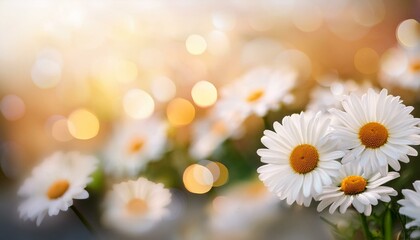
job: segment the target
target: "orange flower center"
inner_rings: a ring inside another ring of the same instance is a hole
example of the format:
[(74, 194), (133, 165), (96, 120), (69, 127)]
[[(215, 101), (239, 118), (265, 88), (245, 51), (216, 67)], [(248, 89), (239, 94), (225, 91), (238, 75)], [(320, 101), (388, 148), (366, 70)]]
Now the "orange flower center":
[(67, 180), (61, 179), (56, 181), (49, 187), (49, 188), (46, 194), (48, 198), (52, 200), (55, 199), (56, 199), (64, 195), (64, 193), (68, 190), (69, 186), (69, 182)]
[(317, 150), (314, 146), (307, 144), (302, 144), (294, 148), (291, 154), (289, 159), (290, 163), (291, 166), (294, 171), (300, 174), (304, 174), (310, 172), (314, 169), (315, 169), (319, 160), (319, 155)]
[(419, 60), (415, 60), (411, 63), (409, 67), (410, 71), (416, 73), (420, 72), (420, 58)]
[(128, 148), (128, 152), (131, 154), (137, 153), (144, 147), (145, 141), (143, 139), (139, 138), (134, 138), (136, 139), (133, 139)]
[(359, 133), (359, 138), (361, 141), (363, 145), (364, 145), (368, 148), (378, 148), (385, 144), (387, 142), (388, 136), (388, 131), (382, 124), (375, 122), (370, 122), (361, 127)]
[(257, 90), (252, 92), (248, 95), (246, 100), (251, 103), (256, 101), (260, 99), (264, 94), (264, 91), (260, 89)]
[(367, 184), (367, 182), (363, 177), (359, 176), (349, 176), (345, 178), (344, 178), (341, 183), (341, 191), (342, 191), (347, 195), (353, 195), (358, 194), (365, 191)]
[(126, 209), (130, 214), (137, 215), (141, 215), (145, 213), (147, 211), (148, 207), (147, 203), (145, 200), (138, 198), (132, 198), (126, 205)]

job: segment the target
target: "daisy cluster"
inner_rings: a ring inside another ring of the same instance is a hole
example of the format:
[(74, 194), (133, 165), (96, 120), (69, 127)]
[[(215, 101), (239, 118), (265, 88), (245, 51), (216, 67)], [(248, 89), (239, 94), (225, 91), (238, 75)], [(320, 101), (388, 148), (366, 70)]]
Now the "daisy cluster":
[[(90, 149), (91, 153), (57, 151), (43, 159), (19, 188), (18, 195), (23, 199), (18, 209), (21, 218), (33, 221), (39, 226), (45, 218), (71, 209), (79, 216), (74, 201), (88, 198), (93, 195), (104, 196), (99, 205), (102, 225), (133, 238), (161, 228), (167, 219), (176, 218), (176, 187), (182, 188), (183, 193), (204, 194), (226, 183), (251, 179), (260, 161), (264, 164), (257, 169), (260, 181), (235, 186), (207, 195), (212, 205), (208, 221), (211, 231), (223, 233), (215, 239), (237, 239), (229, 234), (238, 234), (239, 238), (254, 238), (243, 229), (257, 229), (277, 213), (281, 202), (309, 207), (315, 201), (318, 211), (332, 214), (357, 212), (364, 217), (373, 215), (381, 201), (409, 219), (400, 222), (406, 229), (420, 226), (420, 181), (413, 182), (414, 190), (396, 188), (391, 181), (404, 179), (400, 168), (418, 154), (413, 146), (420, 145), (420, 119), (413, 116), (413, 107), (405, 105), (399, 97), (387, 93), (395, 89), (413, 93), (420, 88), (419, 22), (411, 18), (400, 23), (395, 34), (399, 43), (383, 54), (364, 40), (383, 38), (385, 47), (389, 38), (368, 30), (384, 20), (388, 2), (380, 0), (355, 1), (341, 0), (327, 5), (324, 0), (302, 1), (276, 3), (262, 0), (262, 4), (233, 1), (229, 3), (232, 9), (250, 9), (239, 13), (226, 9), (219, 9), (211, 3), (200, 3), (200, 10), (182, 9), (184, 4), (122, 4), (86, 4), (68, 1), (57, 10), (44, 6), (37, 21), (10, 12), (21, 10), (21, 4), (5, 4), (0, 14), (6, 20), (0, 26), (9, 32), (0, 42), (0, 60), (5, 67), (1, 74), (3, 79), (25, 79), (24, 85), (11, 80), (1, 87), (1, 93), (29, 85), (28, 91), (9, 93), (0, 102), (0, 112), (9, 122), (18, 121), (4, 131), (16, 138), (16, 142), (36, 155), (60, 148)], [(31, 128), (46, 135), (42, 144), (34, 144), (22, 132)], [(325, 40), (335, 38), (356, 43), (344, 47)], [(345, 75), (352, 69), (357, 71), (354, 79), (343, 80), (338, 75)], [(263, 124), (265, 129), (261, 142), (264, 146), (255, 153)], [(19, 66), (9, 60), (26, 56), (25, 64)], [(370, 77), (377, 73), (373, 80), (360, 83), (360, 74)], [(286, 116), (280, 121), (267, 126), (273, 116)], [(305, 41), (308, 34), (321, 34), (319, 40), (308, 38), (309, 45)], [(420, 237), (420, 230), (412, 230), (411, 237)], [(10, 30), (22, 20), (29, 24)], [(39, 119), (45, 119), (45, 125), (39, 131)], [(104, 14), (107, 8), (119, 14)], [(58, 99), (45, 104), (41, 99)], [(1, 171), (7, 167), (0, 158)], [(33, 103), (28, 102), (24, 94), (28, 94)], [(42, 94), (42, 98), (36, 99), (35, 94)], [(344, 50), (338, 57), (337, 49)], [(397, 199), (398, 191), (403, 198)]]
[[(319, 201), (318, 212), (328, 207), (331, 214), (338, 210), (343, 214), (352, 205), (359, 213), (369, 216), (372, 212), (372, 206), (378, 205), (379, 201), (390, 202), (392, 196), (398, 195), (396, 190), (384, 184), (399, 177), (400, 162), (409, 163), (409, 156), (417, 156), (417, 151), (411, 146), (420, 144), (420, 120), (412, 115), (413, 107), (405, 106), (399, 97), (391, 96), (385, 88), (378, 93), (370, 89), (361, 96), (354, 93), (344, 96), (341, 102), (342, 110), (335, 108), (328, 109), (330, 114), (326, 115), (321, 112), (315, 113), (302, 113), (284, 117), (281, 123), (277, 122), (273, 123), (274, 131), (266, 129), (261, 140), (265, 147), (256, 151), (264, 165), (258, 168), (259, 177), (270, 191), (277, 195), (281, 199), (285, 199), (289, 205), (296, 203), (300, 205), (309, 206), (312, 200)], [(401, 200), (401, 213), (417, 219), (406, 226), (418, 226), (419, 214), (409, 211), (419, 204), (418, 194), (410, 190), (402, 190), (407, 200)], [(414, 185), (418, 191), (417, 181)]]
[[(45, 159), (45, 160), (32, 171), (32, 176), (27, 179), (19, 189), (19, 195), (25, 198), (19, 208), (20, 216), (24, 219), (36, 220), (36, 224), (39, 226), (46, 215), (51, 216), (57, 215), (61, 211), (67, 211), (70, 207), (74, 208), (73, 203), (73, 199), (86, 199), (90, 196), (85, 188), (93, 180), (92, 176), (97, 170), (98, 161), (95, 157), (81, 154), (77, 152), (71, 152), (67, 153), (57, 152)], [(167, 207), (171, 200), (171, 194), (169, 190), (164, 188), (163, 184), (154, 183), (144, 178), (139, 178), (136, 180), (124, 181), (114, 185), (105, 198), (104, 224), (131, 235), (137, 235), (145, 232), (149, 230), (164, 217), (168, 214)]]
[[(137, 236), (150, 231), (170, 214), (168, 208), (171, 201), (171, 192), (160, 183), (155, 183), (143, 177), (138, 177), (147, 172), (148, 164), (154, 161), (161, 160), (171, 147), (170, 136), (170, 125), (158, 114), (142, 119), (135, 119), (124, 120), (114, 125), (114, 130), (100, 157), (100, 164), (96, 157), (75, 152), (66, 153), (62, 152), (57, 152), (43, 161), (40, 165), (33, 169), (32, 174), (20, 188), (19, 193), (25, 199), (19, 209), (22, 218), (36, 220), (38, 226), (46, 215), (52, 216), (56, 215), (61, 211), (67, 211), (69, 207), (74, 208), (72, 199), (85, 199), (89, 197), (86, 187), (91, 183), (94, 175), (102, 170), (114, 184), (105, 196), (103, 207), (103, 224), (127, 235)], [(296, 73), (288, 68), (280, 70), (267, 67), (260, 67), (251, 70), (231, 84), (224, 87), (220, 98), (215, 106), (208, 112), (208, 116), (194, 125), (192, 141), (189, 152), (193, 158), (200, 160), (210, 156), (223, 141), (236, 135), (240, 135), (240, 128), (246, 118), (252, 115), (264, 116), (271, 110), (278, 110), (281, 104), (287, 102), (289, 92), (296, 82)], [(187, 172), (197, 175), (204, 175), (210, 178), (209, 188), (201, 189), (196, 193), (204, 193), (210, 190), (212, 186), (220, 186), (227, 180), (222, 180), (223, 171), (226, 167), (218, 165), (213, 162), (205, 161), (209, 163), (207, 167), (191, 165), (190, 171), (185, 171), (183, 180), (188, 179)], [(207, 171), (212, 168), (217, 168), (219, 177)], [(222, 218), (229, 218), (233, 214), (226, 214)], [(186, 184), (188, 190), (192, 191)]]

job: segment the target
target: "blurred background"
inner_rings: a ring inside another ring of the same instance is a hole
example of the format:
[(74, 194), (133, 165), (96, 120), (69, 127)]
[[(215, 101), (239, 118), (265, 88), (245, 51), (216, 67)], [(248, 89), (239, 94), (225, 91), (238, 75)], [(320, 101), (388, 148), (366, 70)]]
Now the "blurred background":
[[(414, 115), (420, 117), (419, 91), (420, 82), (420, 0), (343, 0), (185, 1), (145, 0), (139, 1), (15, 1), (0, 0), (0, 186), (1, 235), (8, 239), (57, 239), (92, 238), (73, 213), (69, 211), (47, 219), (40, 226), (18, 219), (17, 208), (19, 201), (17, 189), (33, 167), (55, 151), (78, 151), (105, 159), (120, 124), (126, 121), (141, 121), (156, 116), (167, 125), (166, 146), (158, 160), (149, 163), (137, 174), (156, 182), (161, 182), (172, 191), (171, 215), (156, 228), (137, 239), (323, 239), (338, 238), (313, 208), (287, 207), (267, 192), (257, 178), (256, 170), (261, 164), (255, 150), (263, 146), (260, 141), (263, 130), (286, 115), (306, 110), (325, 110), (337, 104), (337, 95), (351, 91), (365, 91), (368, 87), (387, 88), (392, 94), (401, 96), (405, 104), (415, 106)], [(278, 111), (271, 111), (264, 118), (251, 115), (239, 122), (235, 132), (204, 143), (207, 152), (193, 149), (200, 137), (216, 129), (203, 127), (200, 123), (210, 118), (222, 96), (222, 89), (255, 69), (262, 67), (276, 69), (285, 65), (297, 72), (297, 80)], [(107, 239), (130, 238), (101, 225), (101, 200), (112, 184), (129, 178), (111, 176), (101, 167), (95, 174), (95, 181), (89, 185), (90, 199), (74, 202), (98, 230), (101, 237)], [(403, 166), (400, 186), (408, 187), (420, 176), (407, 166), (419, 166), (416, 158)], [(342, 232), (352, 223), (351, 212), (348, 217), (325, 216), (343, 225)], [(191, 177), (187, 169), (202, 173)]]

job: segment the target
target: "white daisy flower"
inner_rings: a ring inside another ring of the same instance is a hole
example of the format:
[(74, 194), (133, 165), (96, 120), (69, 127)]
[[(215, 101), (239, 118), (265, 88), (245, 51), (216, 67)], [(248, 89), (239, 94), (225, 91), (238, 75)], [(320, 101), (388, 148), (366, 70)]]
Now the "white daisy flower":
[(278, 195), (282, 200), (287, 198), (287, 202), (289, 205), (296, 201), (300, 205), (309, 206), (313, 196), (322, 192), (323, 185), (328, 185), (332, 183), (331, 177), (336, 176), (341, 164), (335, 160), (341, 158), (345, 153), (335, 149), (335, 143), (330, 137), (328, 130), (329, 120), (322, 117), (320, 112), (314, 116), (308, 116), (308, 114), (301, 113), (288, 116), (282, 119), (282, 124), (275, 122), (274, 127), (275, 132), (269, 130), (265, 130), (261, 141), (269, 149), (260, 149), (256, 152), (261, 157), (261, 161), (267, 164), (258, 168), (259, 178), (263, 181), (270, 191)]
[(403, 189), (402, 192), (404, 196), (404, 199), (399, 200), (398, 202), (401, 206), (400, 211), (399, 209), (400, 214), (402, 214), (414, 220), (410, 221), (412, 222), (407, 223), (405, 227), (408, 228), (415, 227), (418, 229), (414, 231), (413, 231), (411, 235), (411, 238), (419, 238), (420, 236), (420, 229), (419, 231), (420, 223), (420, 180), (416, 180), (413, 184), (415, 191), (407, 189)]
[(329, 212), (332, 214), (339, 208), (340, 213), (345, 213), (349, 206), (352, 204), (359, 213), (363, 213), (368, 217), (372, 211), (372, 205), (377, 205), (379, 200), (384, 202), (388, 202), (391, 200), (390, 196), (396, 196), (397, 192), (391, 187), (382, 186), (380, 185), (399, 177), (398, 172), (389, 172), (385, 177), (378, 173), (362, 171), (363, 169), (360, 165), (348, 164), (342, 166), (339, 172), (339, 176), (334, 179), (334, 184), (330, 186), (324, 186), (322, 193), (315, 199), (321, 201), (316, 210), (321, 211), (330, 205)]
[(281, 103), (286, 100), (290, 90), (294, 87), (296, 80), (296, 73), (291, 70), (275, 70), (265, 67), (261, 67), (252, 70), (240, 79), (222, 89), (221, 92), (221, 97), (230, 102), (236, 107), (239, 107), (238, 111), (242, 115), (246, 117), (254, 113), (259, 116), (265, 116), (269, 110), (278, 110)]
[(19, 207), (20, 217), (26, 219), (35, 220), (38, 227), (46, 215), (52, 216), (57, 215), (60, 211), (67, 211), (68, 208), (73, 205), (73, 199), (86, 199), (89, 195), (85, 189), (87, 185), (93, 179), (89, 176), (96, 170), (97, 159), (91, 156), (85, 156), (75, 152), (65, 153), (57, 152), (44, 160), (41, 164), (33, 169), (32, 176), (25, 180), (24, 184), (20, 188), (18, 192), (19, 195), (26, 198)]
[(385, 52), (381, 63), (380, 78), (380, 82), (385, 86), (398, 86), (402, 88), (416, 90), (420, 88), (420, 50), (406, 50), (399, 48), (393, 48)]
[(413, 108), (403, 105), (399, 97), (395, 97), (387, 94), (387, 90), (383, 89), (379, 94), (370, 89), (361, 97), (351, 94), (342, 104), (345, 111), (334, 109), (330, 110), (337, 118), (338, 124), (333, 127), (336, 129), (335, 135), (342, 141), (343, 148), (348, 150), (341, 163), (346, 164), (355, 160), (355, 164), (361, 164), (367, 171), (372, 172), (380, 171), (384, 176), (388, 170), (388, 164), (395, 170), (399, 171), (400, 167), (398, 160), (405, 162), (409, 162), (408, 156), (417, 156), (417, 151), (409, 145), (416, 145), (420, 144), (420, 128), (416, 126), (420, 123), (420, 119), (414, 117), (410, 114)]
[(128, 235), (139, 235), (150, 230), (169, 213), (167, 207), (171, 201), (171, 194), (169, 190), (164, 188), (163, 184), (152, 182), (144, 178), (140, 178), (135, 181), (131, 180), (114, 185), (112, 190), (107, 195), (105, 201), (105, 209), (103, 215), (103, 220), (106, 225)]
[(164, 152), (167, 141), (167, 125), (161, 120), (155, 117), (144, 120), (126, 122), (115, 127), (115, 133), (105, 150), (104, 163), (104, 167), (106, 172), (115, 176), (135, 176), (143, 169), (144, 169), (148, 162), (159, 159)]

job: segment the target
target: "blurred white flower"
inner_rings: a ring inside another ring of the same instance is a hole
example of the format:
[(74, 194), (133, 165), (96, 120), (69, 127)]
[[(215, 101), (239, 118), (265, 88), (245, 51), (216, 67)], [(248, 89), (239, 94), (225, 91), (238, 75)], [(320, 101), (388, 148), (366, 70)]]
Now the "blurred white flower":
[(309, 206), (313, 197), (321, 192), (323, 186), (331, 184), (332, 182), (331, 178), (337, 175), (341, 164), (335, 160), (341, 158), (344, 154), (344, 152), (337, 150), (335, 142), (331, 139), (328, 130), (329, 120), (325, 119), (320, 112), (314, 115), (304, 113), (287, 116), (282, 120), (282, 124), (275, 122), (274, 127), (275, 132), (269, 130), (265, 130), (261, 142), (269, 149), (260, 149), (256, 152), (261, 157), (261, 161), (267, 164), (258, 168), (259, 178), (263, 181), (270, 191), (278, 195), (282, 200), (287, 198), (287, 202), (289, 205), (296, 201), (300, 205)]
[(152, 117), (145, 120), (131, 121), (115, 126), (113, 137), (105, 149), (104, 163), (105, 171), (110, 174), (116, 176), (135, 176), (143, 169), (144, 169), (148, 162), (159, 159), (164, 152), (167, 140), (167, 125), (161, 120), (156, 117)]
[(218, 101), (214, 107), (205, 118), (195, 122), (193, 126), (191, 144), (189, 151), (191, 155), (197, 159), (202, 159), (211, 155), (226, 139), (240, 135), (243, 131), (242, 124), (244, 120), (243, 116), (238, 114), (234, 110), (230, 111), (230, 103), (223, 101)]
[(420, 119), (414, 117), (410, 114), (414, 108), (403, 105), (399, 97), (389, 96), (387, 90), (383, 89), (379, 94), (370, 88), (367, 93), (360, 97), (352, 94), (342, 102), (343, 107), (345, 111), (334, 109), (330, 110), (337, 118), (338, 124), (333, 126), (336, 130), (335, 134), (341, 141), (343, 148), (349, 150), (341, 161), (345, 164), (354, 161), (361, 164), (367, 171), (372, 172), (380, 171), (384, 177), (388, 170), (388, 164), (395, 170), (400, 170), (399, 160), (403, 162), (409, 162), (408, 156), (416, 156), (417, 152), (414, 148), (408, 145), (416, 145), (420, 144), (420, 128), (416, 126), (420, 123)]
[(343, 100), (351, 93), (354, 93), (361, 96), (367, 89), (371, 87), (370, 82), (363, 82), (361, 85), (352, 80), (343, 81), (335, 80), (326, 87), (318, 86), (314, 88), (311, 92), (310, 97), (310, 101), (306, 108), (307, 111), (316, 112), (321, 111), (327, 114), (329, 109), (334, 108), (342, 109), (341, 102)]
[(387, 87), (397, 86), (402, 88), (414, 90), (414, 91), (420, 88), (420, 50), (405, 49), (399, 48), (392, 48), (386, 52), (383, 56), (381, 63), (380, 80), (381, 84)]
[(214, 235), (229, 235), (229, 237), (233, 237), (232, 235), (245, 237), (257, 227), (259, 223), (277, 216), (282, 212), (278, 210), (279, 204), (279, 199), (268, 191), (260, 181), (256, 180), (232, 186), (222, 193), (212, 201), (212, 204), (210, 208), (210, 225)]
[(140, 178), (135, 181), (131, 180), (114, 185), (112, 190), (106, 195), (105, 202), (105, 207), (102, 220), (107, 225), (112, 228), (128, 235), (140, 235), (150, 230), (160, 222), (163, 218), (169, 214), (167, 207), (171, 201), (171, 194), (169, 190), (165, 188), (162, 183), (154, 183), (144, 178)]
[(38, 227), (46, 215), (52, 216), (57, 215), (60, 211), (67, 211), (68, 208), (73, 205), (73, 199), (87, 199), (89, 195), (85, 188), (92, 179), (90, 176), (96, 169), (97, 159), (91, 156), (85, 156), (75, 152), (64, 153), (62, 152), (57, 152), (47, 158), (38, 166), (33, 169), (32, 176), (28, 178), (20, 188), (18, 194), (26, 198), (19, 207), (20, 217), (26, 219), (35, 220)]
[(395, 172), (390, 172), (385, 176), (381, 176), (381, 174), (376, 172), (365, 172), (360, 165), (350, 163), (343, 166), (342, 167), (339, 172), (339, 176), (334, 179), (334, 183), (330, 186), (325, 186), (322, 193), (315, 198), (321, 201), (316, 210), (321, 211), (330, 205), (329, 212), (331, 215), (339, 208), (340, 213), (345, 213), (349, 206), (352, 204), (359, 213), (364, 213), (367, 217), (372, 213), (372, 205), (378, 205), (378, 200), (388, 202), (391, 200), (390, 196), (396, 196), (397, 192), (392, 187), (380, 186), (383, 184), (394, 179), (399, 177), (399, 174)]
[(263, 67), (253, 69), (241, 78), (221, 90), (221, 98), (234, 105), (229, 109), (240, 112), (238, 113), (246, 117), (252, 114), (260, 116), (266, 115), (269, 110), (278, 110), (285, 97), (287, 97), (290, 91), (294, 87), (296, 80), (296, 73), (290, 69), (276, 70), (264, 67)]
[(412, 221), (406, 224), (406, 228), (416, 227), (417, 229), (418, 230), (413, 231), (411, 235), (411, 238), (419, 238), (420, 236), (420, 231), (418, 228), (420, 227), (420, 180), (416, 180), (413, 184), (415, 191), (408, 189), (403, 189), (402, 192), (404, 196), (404, 199), (399, 200), (398, 202), (401, 206), (400, 211), (399, 209), (400, 214), (402, 214), (412, 219)]

